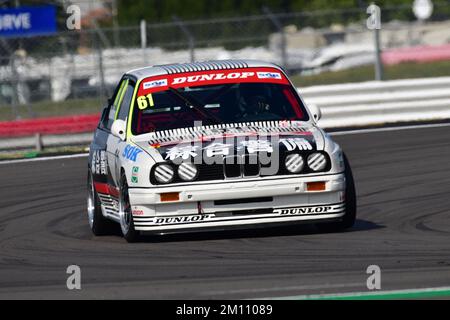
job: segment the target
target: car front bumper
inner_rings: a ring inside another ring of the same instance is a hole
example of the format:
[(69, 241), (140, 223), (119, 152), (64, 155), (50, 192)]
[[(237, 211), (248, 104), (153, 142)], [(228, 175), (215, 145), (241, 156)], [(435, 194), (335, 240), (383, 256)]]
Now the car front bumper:
[[(156, 233), (164, 233), (204, 229), (224, 230), (229, 228), (262, 226), (276, 224), (303, 223), (338, 220), (345, 214), (345, 174), (331, 174), (311, 177), (292, 177), (273, 179), (256, 179), (248, 181), (228, 181), (224, 182), (148, 188), (133, 188), (129, 189), (130, 200), (132, 208), (135, 230)], [(325, 182), (325, 190), (319, 191), (307, 191), (307, 184), (311, 182)], [(179, 201), (161, 201), (161, 194), (178, 194)]]

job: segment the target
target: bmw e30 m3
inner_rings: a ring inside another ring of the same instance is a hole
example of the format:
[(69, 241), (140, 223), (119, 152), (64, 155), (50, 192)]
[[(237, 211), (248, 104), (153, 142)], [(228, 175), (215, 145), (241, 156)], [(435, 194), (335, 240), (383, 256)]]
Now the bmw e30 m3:
[(155, 66), (130, 71), (123, 76), (103, 112), (91, 145), (88, 167), (88, 220), (94, 235), (108, 234), (118, 223), (124, 237), (129, 242), (136, 241), (142, 232), (159, 234), (240, 228), (250, 228), (301, 223), (313, 223), (322, 231), (336, 231), (351, 227), (356, 218), (356, 200), (354, 183), (350, 166), (342, 150), (317, 124), (321, 111), (313, 106), (307, 107), (283, 70), (275, 65), (259, 61), (229, 60)]

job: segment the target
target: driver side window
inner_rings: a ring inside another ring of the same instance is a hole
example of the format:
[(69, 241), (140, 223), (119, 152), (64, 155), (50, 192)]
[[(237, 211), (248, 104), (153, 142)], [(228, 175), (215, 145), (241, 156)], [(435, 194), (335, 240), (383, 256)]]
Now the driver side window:
[(134, 81), (128, 80), (126, 86), (124, 87), (123, 96), (120, 102), (120, 104), (117, 115), (117, 119), (124, 120), (128, 117), (130, 108), (131, 105), (135, 87)]
[(112, 99), (110, 101), (111, 103), (107, 108), (105, 116), (102, 122), (103, 122), (103, 128), (109, 130), (110, 130), (113, 122), (114, 122), (116, 113), (121, 102), (126, 88), (127, 87), (128, 79), (123, 79), (118, 86), (116, 90), (116, 92)]

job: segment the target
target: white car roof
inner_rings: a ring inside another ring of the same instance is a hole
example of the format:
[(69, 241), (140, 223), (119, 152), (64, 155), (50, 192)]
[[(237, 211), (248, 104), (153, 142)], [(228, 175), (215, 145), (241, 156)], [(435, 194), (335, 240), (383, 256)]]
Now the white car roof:
[(255, 60), (212, 60), (210, 61), (176, 64), (158, 65), (136, 69), (127, 72), (127, 74), (133, 76), (139, 80), (149, 77), (170, 74), (184, 73), (201, 71), (216, 70), (224, 70), (237, 69), (265, 67), (274, 68), (280, 70), (282, 68), (272, 63)]

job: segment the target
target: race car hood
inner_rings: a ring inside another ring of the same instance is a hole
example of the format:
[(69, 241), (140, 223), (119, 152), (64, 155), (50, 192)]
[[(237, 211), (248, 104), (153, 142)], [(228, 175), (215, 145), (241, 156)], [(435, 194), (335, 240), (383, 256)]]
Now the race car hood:
[(261, 152), (272, 152), (277, 145), (281, 152), (300, 150), (310, 151), (319, 150), (324, 150), (324, 137), (320, 129), (309, 123), (293, 121), (271, 121), (269, 122), (245, 123), (195, 127), (162, 131), (133, 137), (132, 141), (150, 155), (156, 162), (184, 160), (200, 156), (227, 156), (237, 152), (244, 152), (249, 154)]

